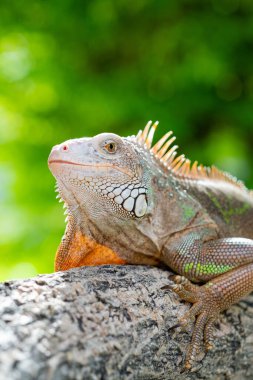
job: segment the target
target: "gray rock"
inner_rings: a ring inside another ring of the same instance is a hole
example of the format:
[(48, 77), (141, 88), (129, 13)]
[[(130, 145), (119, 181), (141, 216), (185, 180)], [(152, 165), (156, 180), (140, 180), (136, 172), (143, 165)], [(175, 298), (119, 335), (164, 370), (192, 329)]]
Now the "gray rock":
[(222, 315), (216, 331), (216, 346), (213, 352), (207, 354), (202, 362), (197, 362), (193, 373), (181, 373), (185, 351), (191, 336), (190, 332), (181, 332), (177, 330), (169, 330), (190, 305), (180, 301), (172, 292), (160, 289), (170, 283), (168, 271), (146, 266), (102, 266), (100, 267), (85, 267), (63, 272), (40, 276), (28, 280), (16, 281), (0, 284), (0, 379), (23, 380), (95, 380), (99, 379), (103, 380), (200, 379), (224, 380), (253, 379), (253, 295), (248, 297)]

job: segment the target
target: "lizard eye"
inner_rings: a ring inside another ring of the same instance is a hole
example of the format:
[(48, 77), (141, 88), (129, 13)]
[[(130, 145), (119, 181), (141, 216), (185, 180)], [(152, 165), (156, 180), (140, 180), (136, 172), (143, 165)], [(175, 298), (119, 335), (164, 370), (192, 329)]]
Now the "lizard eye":
[(107, 152), (111, 153), (111, 154), (116, 152), (117, 148), (117, 144), (113, 141), (106, 141), (104, 147), (104, 148)]

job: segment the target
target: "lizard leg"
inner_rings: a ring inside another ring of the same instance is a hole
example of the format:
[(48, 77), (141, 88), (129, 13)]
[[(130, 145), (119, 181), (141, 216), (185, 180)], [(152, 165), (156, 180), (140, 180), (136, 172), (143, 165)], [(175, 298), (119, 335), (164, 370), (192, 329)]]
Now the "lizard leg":
[[(200, 238), (193, 234), (192, 235), (183, 237), (175, 242), (174, 251), (169, 251), (166, 257), (168, 265), (185, 277), (175, 276), (175, 285), (171, 288), (184, 300), (193, 303), (193, 307), (180, 319), (179, 325), (185, 326), (190, 321), (196, 318), (196, 322), (193, 332), (191, 343), (187, 351), (185, 367), (190, 370), (200, 347), (204, 340), (206, 348), (211, 348), (212, 342), (213, 322), (218, 317), (219, 313), (238, 301), (242, 297), (253, 290), (253, 240), (241, 238), (227, 238), (212, 240), (202, 243)], [(201, 286), (191, 284), (189, 280), (196, 282), (207, 283)]]
[[(176, 284), (173, 290), (181, 297), (194, 303), (192, 307), (181, 319), (181, 324), (185, 324), (196, 316), (196, 320), (191, 341), (186, 354), (185, 368), (190, 370), (204, 340), (206, 349), (211, 349), (212, 347), (214, 322), (220, 312), (226, 309), (231, 305), (237, 302), (244, 296), (253, 290), (253, 262), (234, 269), (219, 276), (201, 286), (195, 285), (190, 286), (188, 282), (183, 279), (181, 281), (181, 288), (178, 289)], [(184, 290), (183, 287), (182, 283), (186, 284)], [(180, 282), (178, 278), (176, 282)]]

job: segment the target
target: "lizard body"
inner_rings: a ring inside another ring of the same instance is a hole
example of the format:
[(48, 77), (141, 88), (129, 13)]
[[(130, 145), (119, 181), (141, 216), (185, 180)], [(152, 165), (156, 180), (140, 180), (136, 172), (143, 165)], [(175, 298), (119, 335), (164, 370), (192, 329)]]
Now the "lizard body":
[(49, 167), (56, 179), (60, 195), (67, 207), (68, 221), (66, 231), (57, 253), (55, 266), (56, 270), (64, 270), (75, 266), (104, 264), (108, 263), (119, 264), (125, 263), (154, 265), (165, 264), (177, 273), (173, 290), (183, 299), (194, 304), (188, 313), (179, 322), (185, 324), (196, 318), (192, 339), (187, 353), (185, 367), (190, 369), (204, 337), (206, 348), (210, 349), (212, 345), (212, 334), (214, 321), (219, 313), (253, 290), (253, 195), (243, 184), (228, 174), (222, 172), (215, 168), (205, 168), (196, 162), (191, 166), (189, 161), (182, 155), (176, 156), (177, 146), (171, 146), (175, 138), (169, 132), (152, 147), (152, 142), (157, 123), (153, 125), (150, 121), (146, 127), (135, 136), (124, 138), (114, 134), (101, 134), (94, 137), (70, 140), (53, 148), (49, 158)]

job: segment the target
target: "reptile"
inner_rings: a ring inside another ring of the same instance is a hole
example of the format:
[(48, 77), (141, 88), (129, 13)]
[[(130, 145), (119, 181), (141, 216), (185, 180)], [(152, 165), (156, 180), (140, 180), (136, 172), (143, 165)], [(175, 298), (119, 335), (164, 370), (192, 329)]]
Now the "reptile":
[(136, 136), (122, 137), (112, 133), (103, 133), (90, 138), (81, 138), (69, 140), (52, 148), (48, 161), (50, 170), (56, 179), (58, 195), (66, 207), (67, 221), (66, 230), (57, 252), (55, 262), (55, 271), (86, 265), (120, 264), (165, 265), (174, 271), (172, 290), (182, 299), (194, 304), (179, 321), (178, 325), (185, 326), (194, 321), (192, 337), (186, 353), (184, 368), (190, 370), (203, 344), (207, 351), (213, 347), (214, 340), (213, 336), (214, 324), (219, 314), (253, 290), (253, 192), (247, 189), (242, 182), (213, 166), (209, 168), (193, 163), (183, 155), (177, 155), (178, 146), (174, 144), (175, 138), (170, 131), (154, 144), (153, 139), (158, 122), (152, 124), (151, 120)]

